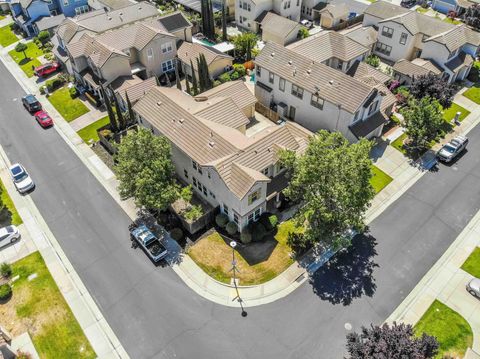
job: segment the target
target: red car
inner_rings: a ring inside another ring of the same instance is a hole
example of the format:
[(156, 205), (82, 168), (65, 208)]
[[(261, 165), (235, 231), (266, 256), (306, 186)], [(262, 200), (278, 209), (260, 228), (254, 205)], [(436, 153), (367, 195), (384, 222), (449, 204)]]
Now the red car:
[(53, 73), (59, 70), (61, 66), (58, 62), (52, 62), (36, 67), (34, 70), (35, 75), (39, 77), (43, 77)]
[(51, 126), (53, 125), (53, 121), (51, 117), (48, 114), (48, 113), (42, 110), (35, 113), (35, 118), (42, 128), (46, 128)]

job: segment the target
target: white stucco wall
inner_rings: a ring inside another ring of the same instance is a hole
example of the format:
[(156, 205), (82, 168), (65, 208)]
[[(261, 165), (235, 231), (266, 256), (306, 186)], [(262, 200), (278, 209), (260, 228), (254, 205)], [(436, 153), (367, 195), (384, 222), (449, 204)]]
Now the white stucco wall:
[[(381, 57), (395, 62), (401, 59), (412, 59), (414, 53), (415, 37), (402, 25), (390, 21), (386, 22), (379, 23), (378, 38), (377, 43), (382, 43), (392, 47), (390, 55), (386, 55), (376, 49), (374, 52)], [(387, 37), (382, 34), (384, 27), (393, 28), (393, 33), (391, 38)], [(401, 34), (403, 33), (407, 34), (406, 44), (401, 44), (400, 42)]]

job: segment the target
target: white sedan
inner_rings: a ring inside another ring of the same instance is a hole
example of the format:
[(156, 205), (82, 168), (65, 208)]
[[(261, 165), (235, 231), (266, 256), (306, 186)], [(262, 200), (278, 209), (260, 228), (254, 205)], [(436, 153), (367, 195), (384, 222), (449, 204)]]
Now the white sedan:
[(0, 228), (0, 248), (8, 245), (20, 239), (20, 233), (17, 227), (13, 225), (11, 225), (6, 227)]
[(25, 193), (32, 189), (35, 185), (33, 181), (24, 167), (21, 164), (17, 163), (12, 165), (9, 169), (10, 175), (17, 189), (21, 193)]

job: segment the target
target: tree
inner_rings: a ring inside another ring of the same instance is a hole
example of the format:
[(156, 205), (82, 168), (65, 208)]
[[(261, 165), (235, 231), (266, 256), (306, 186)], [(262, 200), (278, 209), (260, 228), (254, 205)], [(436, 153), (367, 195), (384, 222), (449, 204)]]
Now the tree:
[(234, 37), (233, 42), (237, 55), (241, 57), (245, 57), (246, 61), (250, 61), (252, 57), (252, 52), (255, 47), (257, 42), (257, 38), (256, 34), (249, 32), (245, 32), (245, 33), (238, 35)]
[(467, 8), (463, 16), (463, 18), (467, 25), (471, 26), (478, 30), (479, 28), (480, 30), (480, 5), (478, 4), (474, 4)]
[(180, 80), (181, 62), (179, 60), (177, 56), (175, 59), (175, 73), (176, 83), (177, 89), (182, 90), (182, 88)]
[(455, 87), (439, 77), (433, 74), (419, 76), (413, 79), (410, 89), (410, 94), (414, 97), (418, 99), (428, 96), (437, 100), (444, 108), (448, 108), (452, 105), (453, 99), (455, 92)]
[(42, 44), (43, 45), (49, 41), (50, 39), (50, 33), (47, 31), (40, 31), (37, 37), (38, 39)]
[(310, 35), (308, 30), (305, 28), (303, 27), (299, 29), (297, 36), (297, 38), (302, 39), (306, 38)]
[(104, 98), (104, 103), (107, 111), (110, 123), (110, 128), (112, 132), (116, 133), (119, 131), (119, 127), (115, 114), (112, 109), (112, 107), (109, 96), (104, 89), (103, 86), (100, 86), (100, 90), (103, 100)]
[(117, 96), (114, 93), (113, 97), (116, 113), (119, 130), (121, 131), (126, 129), (127, 125), (124, 115), (119, 103)]
[(25, 50), (26, 51), (28, 47), (25, 43), (19, 42), (15, 47), (15, 51), (19, 53), (22, 52), (23, 52), (25, 60), (27, 57)]
[(212, 88), (213, 84), (210, 77), (208, 66), (206, 59), (204, 54), (202, 52), (197, 59), (197, 66), (199, 78), (199, 81), (200, 93), (207, 90)]
[(416, 337), (412, 325), (399, 324), (393, 323), (392, 326), (385, 324), (380, 327), (371, 325), (370, 329), (362, 326), (360, 334), (354, 332), (347, 335), (347, 350), (349, 354), (349, 359), (382, 358), (400, 359), (404, 358), (419, 359), (427, 359), (434, 358), (438, 352), (439, 345), (435, 337), (423, 333), (421, 337)]
[(378, 56), (372, 54), (372, 55), (367, 56), (367, 58), (365, 60), (366, 63), (375, 68), (377, 68), (379, 66), (380, 62), (380, 60)]
[(221, 13), (222, 11), (222, 41), (227, 41), (227, 15), (228, 7), (225, 6), (225, 4), (226, 0), (222, 0)]
[(135, 116), (133, 111), (133, 107), (130, 100), (127, 92), (125, 93), (126, 97), (127, 107), (127, 111), (129, 119), (129, 124), (131, 124), (135, 123)]
[(164, 136), (155, 136), (152, 132), (142, 127), (138, 132), (133, 132), (124, 137), (118, 147), (118, 152), (115, 156), (117, 163), (115, 167), (115, 171), (120, 184), (118, 188), (120, 195), (122, 199), (134, 198), (136, 206), (152, 210), (165, 210), (174, 201), (178, 198), (178, 187), (175, 182), (175, 169), (171, 159), (171, 147), (169, 142)]
[(191, 89), (190, 88), (190, 84), (187, 76), (185, 76), (186, 90), (187, 93), (191, 95), (192, 95)]
[(192, 92), (193, 96), (195, 96), (199, 93), (199, 89), (196, 76), (195, 73), (195, 69), (194, 69), (192, 61), (190, 59), (190, 63), (192, 74)]
[(201, 62), (200, 57), (197, 57), (196, 60), (198, 72), (198, 76), (199, 92), (201, 93), (205, 91), (206, 90), (205, 79), (203, 64)]
[(404, 118), (406, 133), (410, 142), (408, 145), (413, 151), (420, 151), (429, 147), (429, 143), (437, 137), (441, 130), (444, 123), (441, 107), (438, 102), (438, 101), (427, 96), (419, 100), (415, 99), (409, 99), (408, 104), (401, 112)]
[(213, 6), (211, 0), (201, 0), (201, 9), (202, 27), (203, 33), (206, 37), (210, 39), (214, 39), (215, 37), (215, 26), (214, 21)]
[(288, 171), (290, 177), (290, 183), (284, 193), (289, 198), (302, 204), (296, 218), (297, 222), (306, 225), (304, 236), (295, 236), (291, 238), (291, 243), (297, 247), (303, 247), (309, 243), (337, 247), (345, 245), (345, 232), (352, 228), (362, 232), (365, 228), (364, 214), (375, 193), (370, 181), (372, 174), (369, 153), (373, 143), (364, 139), (355, 144), (350, 144), (346, 138), (339, 132), (330, 133), (322, 129), (315, 136), (311, 138), (304, 155), (296, 155), (293, 151), (285, 150), (280, 153), (281, 163)]

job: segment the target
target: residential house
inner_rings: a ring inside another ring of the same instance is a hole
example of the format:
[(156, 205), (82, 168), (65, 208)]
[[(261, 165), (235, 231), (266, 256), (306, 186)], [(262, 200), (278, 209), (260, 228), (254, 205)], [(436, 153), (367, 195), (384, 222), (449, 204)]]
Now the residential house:
[(403, 59), (398, 61), (394, 64), (393, 69), (394, 78), (399, 81), (403, 85), (410, 86), (415, 77), (428, 75), (429, 74), (433, 74), (439, 76), (443, 73), (443, 69), (432, 61), (419, 58), (416, 58), (411, 61)]
[(207, 63), (211, 79), (216, 79), (218, 76), (232, 68), (233, 59), (232, 57), (213, 48), (196, 43), (183, 42), (178, 49), (178, 58), (182, 64), (182, 69), (186, 76), (191, 80), (192, 78), (192, 70), (191, 65), (193, 65), (193, 69), (195, 73), (196, 78), (199, 79), (197, 59), (198, 61), (200, 54), (203, 54)]
[(165, 136), (170, 142), (172, 147), (172, 159), (175, 166), (177, 176), (185, 183), (191, 184), (196, 194), (211, 206), (216, 207), (241, 229), (245, 228), (250, 222), (258, 220), (261, 214), (278, 206), (282, 198), (280, 193), (288, 183), (284, 175), (285, 171), (280, 164), (278, 154), (281, 149), (289, 149), (300, 153), (306, 148), (311, 132), (294, 123), (289, 122), (279, 126), (273, 124), (250, 136), (244, 133), (243, 129), (248, 120), (241, 108), (255, 102), (255, 98), (242, 82), (239, 84), (246, 89), (236, 94), (237, 85), (229, 85), (217, 91), (214, 97), (206, 96), (194, 98), (176, 88), (154, 87), (134, 105), (134, 110), (140, 125), (150, 129), (156, 134)]
[(383, 1), (379, 1), (372, 4), (367, 8), (363, 22), (363, 26), (376, 26), (378, 30), (378, 36), (375, 49), (375, 53), (385, 59), (394, 62), (404, 59), (411, 60), (418, 58), (432, 61), (443, 69), (443, 78), (450, 82), (466, 78), (477, 55), (480, 42), (480, 34), (464, 25), (454, 25)]
[(88, 0), (88, 4), (92, 10), (98, 10), (111, 11), (120, 9), (131, 5), (137, 1), (125, 0)]
[(377, 41), (377, 37), (378, 33), (376, 29), (372, 26), (362, 27), (364, 26), (356, 26), (350, 29), (346, 29), (341, 32), (342, 34), (368, 48), (373, 52), (375, 46)]
[(37, 21), (33, 24), (34, 32), (37, 34), (41, 32), (42, 31), (48, 31), (51, 37), (54, 36), (55, 31), (58, 26), (65, 20), (65, 16), (63, 14), (59, 14), (59, 15), (44, 17)]
[(261, 28), (262, 38), (263, 42), (272, 41), (283, 46), (285, 46), (299, 39), (299, 33), (300, 29), (304, 28), (301, 24), (297, 22), (278, 15), (272, 12), (268, 12), (263, 19), (261, 23)]
[(66, 50), (71, 63), (72, 71), (78, 82), (82, 83), (93, 94), (101, 97), (100, 86), (106, 87), (120, 77), (129, 77), (135, 75), (143, 79), (155, 76), (159, 77), (163, 74), (174, 71), (176, 52), (176, 38), (171, 34), (157, 27), (153, 27), (149, 21), (136, 23), (114, 30), (95, 35), (84, 33), (78, 41), (68, 44)]
[[(302, 4), (302, 9), (301, 16), (311, 20), (319, 20), (320, 24), (325, 23), (322, 26), (329, 28), (337, 25), (349, 19), (353, 19), (363, 14), (363, 11), (369, 6), (364, 2), (353, 0), (329, 0), (325, 1), (321, 0), (304, 0)], [(323, 16), (331, 19), (331, 26), (329, 23), (329, 19), (324, 19)], [(323, 11), (327, 8), (327, 12)]]
[(253, 32), (258, 32), (264, 18), (268, 12), (273, 12), (281, 16), (299, 23), (300, 19), (301, 0), (235, 0), (235, 15), (236, 25)]
[(320, 19), (320, 26), (323, 28), (330, 29), (338, 25), (342, 22), (348, 21), (349, 13), (349, 9), (345, 3), (341, 3), (339, 4), (329, 4), (319, 11)]
[(447, 15), (449, 11), (454, 11), (458, 15), (462, 14), (470, 7), (478, 3), (474, 1), (464, 0), (433, 0), (432, 7), (434, 10)]
[(389, 97), (388, 91), (382, 83), (366, 81), (350, 76), (319, 61), (311, 58), (305, 53), (297, 53), (294, 48), (285, 48), (274, 43), (268, 43), (255, 60), (256, 81), (255, 88), (255, 94), (259, 102), (266, 107), (275, 109), (280, 116), (286, 120), (294, 121), (312, 131), (322, 129), (341, 132), (349, 141), (354, 142), (361, 138), (372, 138), (380, 135), (391, 111), (394, 103), (386, 101)]
[(127, 95), (132, 106), (146, 94), (152, 88), (158, 86), (156, 77), (151, 77), (144, 80), (135, 75), (130, 76), (123, 76), (118, 78), (111, 83), (111, 86), (114, 90), (116, 98), (117, 97), (119, 104), (123, 111), (128, 111), (127, 99)]
[(45, 17), (54, 17), (62, 13), (66, 17), (70, 17), (90, 11), (86, 0), (12, 0), (10, 3), (10, 7), (13, 19), (28, 36), (33, 36), (38, 34), (38, 28), (35, 23)]

